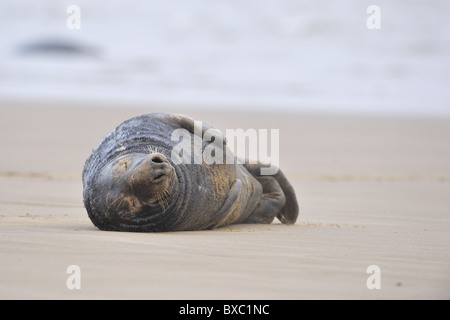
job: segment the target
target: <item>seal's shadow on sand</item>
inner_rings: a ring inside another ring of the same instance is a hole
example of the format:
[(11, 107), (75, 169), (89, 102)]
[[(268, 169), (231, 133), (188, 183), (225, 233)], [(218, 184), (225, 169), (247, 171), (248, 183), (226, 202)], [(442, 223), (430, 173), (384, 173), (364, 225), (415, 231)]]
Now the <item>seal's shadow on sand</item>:
[(70, 227), (71, 230), (76, 231), (98, 231), (104, 233), (110, 234), (114, 233), (123, 234), (175, 234), (198, 233), (207, 233), (226, 232), (243, 233), (248, 232), (255, 233), (278, 232), (282, 232), (286, 229), (292, 230), (293, 228), (297, 228), (302, 227), (298, 224), (286, 226), (279, 222), (275, 222), (271, 224), (238, 224), (221, 227), (214, 229), (201, 230), (189, 231), (178, 231), (156, 232), (134, 232), (112, 231), (104, 231), (100, 230), (93, 225), (90, 221), (86, 221), (86, 223), (81, 224), (77, 223), (76, 225)]

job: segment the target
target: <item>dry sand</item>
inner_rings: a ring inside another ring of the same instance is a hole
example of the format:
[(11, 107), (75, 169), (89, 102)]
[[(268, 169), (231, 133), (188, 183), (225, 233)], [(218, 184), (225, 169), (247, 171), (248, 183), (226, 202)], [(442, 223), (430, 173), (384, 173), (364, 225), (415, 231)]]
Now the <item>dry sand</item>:
[[(2, 103), (0, 107), (0, 281), (0, 299), (315, 299), (450, 299), (450, 119), (414, 119), (344, 116), (233, 113), (210, 111), (181, 111), (220, 128), (280, 128), (280, 165), (294, 185), (300, 203), (301, 213), (296, 225), (238, 225), (210, 231), (143, 234), (98, 231), (90, 222), (82, 204), (81, 170), (92, 149), (104, 135), (125, 119), (138, 114), (157, 111), (180, 111), (170, 107), (114, 108), (75, 106), (54, 107), (50, 106)], [(378, 265), (381, 270), (381, 290), (369, 290), (366, 285), (368, 265)], [(81, 270), (81, 289), (69, 290), (66, 285), (68, 265), (78, 265)]]

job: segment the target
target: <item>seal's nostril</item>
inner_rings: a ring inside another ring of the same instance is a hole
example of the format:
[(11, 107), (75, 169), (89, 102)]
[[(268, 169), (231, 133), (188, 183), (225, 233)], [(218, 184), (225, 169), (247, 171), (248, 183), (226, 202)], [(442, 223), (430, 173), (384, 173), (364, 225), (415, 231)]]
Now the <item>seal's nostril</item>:
[(154, 155), (151, 157), (151, 161), (155, 163), (160, 163), (164, 162), (164, 158), (163, 160), (162, 156), (158, 155)]

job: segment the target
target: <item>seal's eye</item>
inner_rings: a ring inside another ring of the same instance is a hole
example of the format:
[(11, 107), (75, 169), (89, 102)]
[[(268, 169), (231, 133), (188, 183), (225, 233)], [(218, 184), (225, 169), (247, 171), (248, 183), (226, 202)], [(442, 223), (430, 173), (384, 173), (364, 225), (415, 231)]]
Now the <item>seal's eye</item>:
[(116, 172), (120, 172), (122, 173), (128, 170), (131, 166), (131, 161), (127, 159), (128, 160), (123, 159), (118, 161), (114, 164), (114, 169)]

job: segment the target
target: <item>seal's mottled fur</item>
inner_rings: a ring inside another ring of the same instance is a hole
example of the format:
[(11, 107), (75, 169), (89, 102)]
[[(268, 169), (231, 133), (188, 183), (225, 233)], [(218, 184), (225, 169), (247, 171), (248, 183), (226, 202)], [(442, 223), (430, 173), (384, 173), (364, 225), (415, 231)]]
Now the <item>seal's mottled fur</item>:
[[(86, 161), (83, 173), (83, 194), (85, 207), (92, 222), (100, 229), (104, 230), (149, 232), (160, 231), (193, 230), (209, 229), (235, 223), (271, 223), (276, 216), (284, 223), (295, 223), (298, 213), (298, 207), (294, 190), (280, 170), (273, 176), (259, 176), (259, 165), (223, 164), (177, 164), (172, 157), (172, 149), (180, 142), (171, 140), (172, 132), (177, 129), (185, 129), (194, 137), (194, 120), (184, 115), (156, 113), (139, 116), (125, 121), (103, 139)], [(213, 127), (203, 124), (202, 133)], [(224, 144), (223, 154), (230, 152)], [(203, 141), (203, 148), (208, 144)]]

